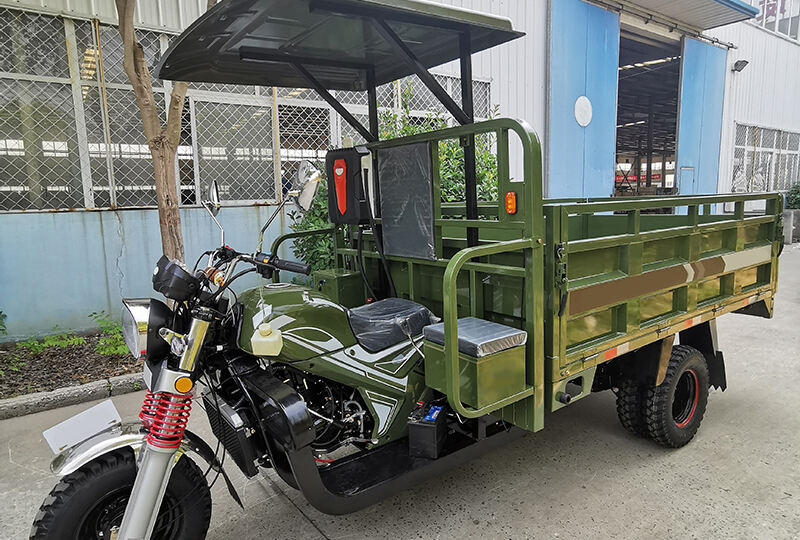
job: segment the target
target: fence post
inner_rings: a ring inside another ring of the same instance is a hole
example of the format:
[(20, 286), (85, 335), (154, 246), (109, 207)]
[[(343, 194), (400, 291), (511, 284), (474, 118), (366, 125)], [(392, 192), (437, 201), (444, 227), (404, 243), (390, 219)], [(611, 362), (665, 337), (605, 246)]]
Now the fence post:
[(95, 208), (94, 195), (92, 187), (91, 167), (88, 148), (88, 140), (84, 109), (80, 82), (81, 78), (78, 60), (79, 56), (74, 23), (72, 19), (63, 18), (70, 73), (72, 98), (74, 110), (76, 132), (83, 193), (84, 208)]

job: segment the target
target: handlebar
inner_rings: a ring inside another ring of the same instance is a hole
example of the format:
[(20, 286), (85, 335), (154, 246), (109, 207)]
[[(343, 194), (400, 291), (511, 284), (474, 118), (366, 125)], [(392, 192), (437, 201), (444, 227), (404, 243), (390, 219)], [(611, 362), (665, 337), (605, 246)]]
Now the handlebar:
[(276, 255), (261, 253), (257, 253), (253, 256), (243, 253), (234, 250), (228, 246), (224, 246), (216, 251), (217, 259), (221, 262), (227, 262), (237, 258), (242, 261), (252, 264), (258, 268), (263, 268), (281, 270), (309, 275), (311, 268), (309, 264), (293, 261), (280, 260)]
[(307, 275), (309, 275), (311, 271), (311, 267), (309, 264), (292, 261), (281, 260), (273, 256), (269, 263), (277, 269)]

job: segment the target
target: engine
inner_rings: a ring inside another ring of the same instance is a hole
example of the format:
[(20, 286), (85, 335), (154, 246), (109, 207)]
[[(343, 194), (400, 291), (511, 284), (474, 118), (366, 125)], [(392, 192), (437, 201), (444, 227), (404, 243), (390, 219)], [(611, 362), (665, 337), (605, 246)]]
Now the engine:
[(320, 452), (328, 453), (350, 444), (357, 446), (370, 442), (373, 425), (373, 419), (357, 390), (326, 379), (311, 375), (282, 364), (271, 365), (269, 370), (273, 376), (295, 389), (305, 402), (309, 413), (313, 416), (316, 435), (311, 447)]

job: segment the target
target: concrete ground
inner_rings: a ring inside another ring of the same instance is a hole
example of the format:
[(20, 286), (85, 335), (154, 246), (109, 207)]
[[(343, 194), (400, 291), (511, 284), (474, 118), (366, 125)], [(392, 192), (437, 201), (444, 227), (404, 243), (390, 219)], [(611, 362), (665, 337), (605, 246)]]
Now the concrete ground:
[[(773, 320), (728, 314), (719, 321), (719, 334), (727, 365), (728, 391), (713, 393), (700, 431), (692, 443), (680, 450), (665, 450), (644, 439), (631, 436), (618, 424), (611, 392), (591, 396), (546, 418), (546, 428), (485, 456), (458, 470), (355, 514), (342, 517), (324, 516), (306, 504), (302, 496), (273, 477), (247, 482), (232, 466), (229, 470), (244, 496), (245, 510), (236, 507), (220, 481), (215, 486), (210, 540), (270, 538), (530, 538), (535, 537), (688, 538), (800, 538), (800, 373), (800, 249), (787, 249), (781, 258), (780, 287)], [(52, 456), (40, 432), (89, 406), (85, 404), (0, 422), (0, 536), (11, 539), (26, 538), (37, 507), (56, 481), (47, 468)], [(140, 393), (113, 398), (121, 414), (132, 416), (139, 410)], [(195, 410), (191, 428), (204, 435), (210, 435), (200, 407)]]

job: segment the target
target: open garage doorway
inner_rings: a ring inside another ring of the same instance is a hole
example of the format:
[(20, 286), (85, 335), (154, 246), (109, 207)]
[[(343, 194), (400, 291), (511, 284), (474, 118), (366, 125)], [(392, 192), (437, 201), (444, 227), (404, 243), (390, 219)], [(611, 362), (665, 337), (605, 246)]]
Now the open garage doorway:
[(675, 177), (675, 166), (681, 62), (681, 42), (646, 36), (627, 31), (623, 27), (620, 37), (616, 142), (616, 157), (614, 191), (615, 196), (673, 195), (678, 192)]

